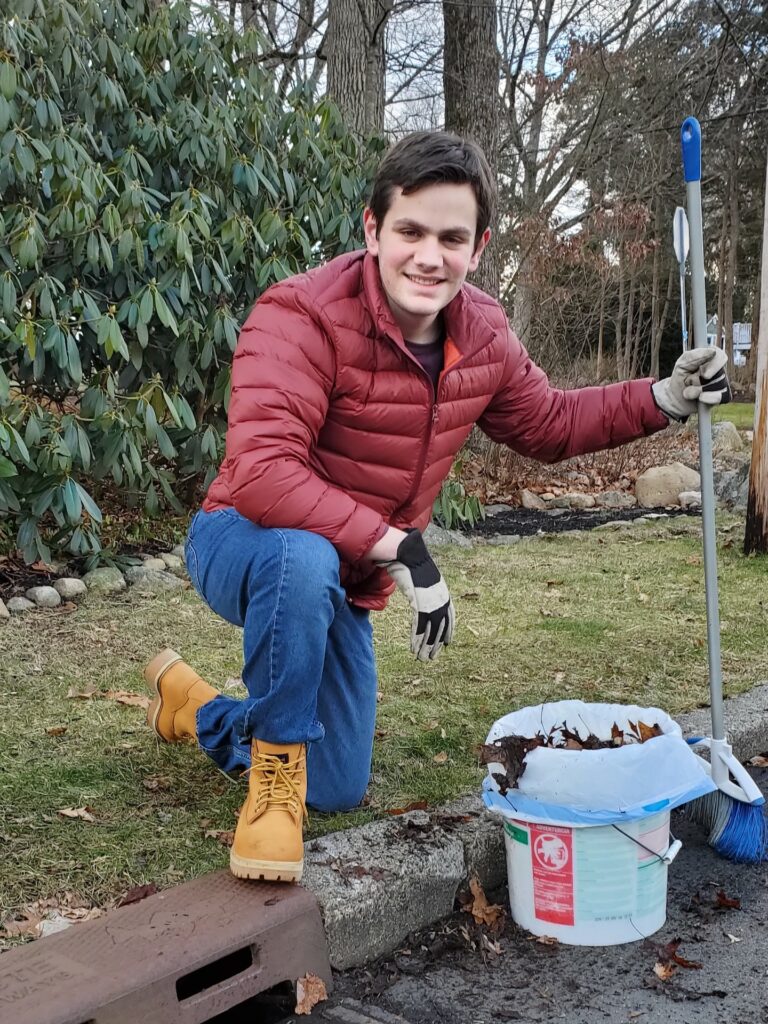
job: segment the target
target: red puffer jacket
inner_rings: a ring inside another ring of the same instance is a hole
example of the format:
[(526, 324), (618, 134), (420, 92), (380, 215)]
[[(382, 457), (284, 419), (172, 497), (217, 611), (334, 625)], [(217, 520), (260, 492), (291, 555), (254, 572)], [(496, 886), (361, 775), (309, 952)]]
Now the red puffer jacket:
[(389, 575), (363, 558), (388, 525), (425, 527), (442, 482), (476, 421), (487, 435), (524, 455), (551, 462), (649, 435), (669, 424), (653, 401), (649, 379), (569, 391), (552, 388), (511, 330), (501, 306), (484, 293), (466, 283), (444, 312), (447, 336), (444, 367), (435, 397), (431, 380), (405, 346), (383, 292), (376, 259), (357, 251), (270, 288), (260, 299), (242, 328), (234, 357), (225, 458), (202, 506), (207, 511), (230, 506), (261, 526), (303, 529), (323, 535), (335, 545), (342, 560), (342, 580), (351, 603), (380, 610), (394, 587)]

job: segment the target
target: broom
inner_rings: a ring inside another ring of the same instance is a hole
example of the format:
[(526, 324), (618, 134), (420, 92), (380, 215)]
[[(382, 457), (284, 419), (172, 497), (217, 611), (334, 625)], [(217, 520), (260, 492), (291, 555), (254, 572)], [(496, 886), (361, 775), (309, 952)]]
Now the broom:
[[(709, 830), (709, 844), (720, 854), (735, 862), (756, 863), (768, 860), (768, 821), (763, 795), (747, 771), (733, 754), (725, 732), (723, 707), (715, 527), (711, 418), (711, 406), (700, 401), (698, 413), (703, 541), (712, 737), (691, 738), (690, 745), (709, 748), (710, 761), (701, 760), (718, 789), (694, 801), (687, 808), (691, 820)], [(681, 126), (681, 142), (689, 221), (694, 344), (698, 347), (706, 346), (706, 309), (701, 200), (701, 128), (695, 117), (688, 117)]]

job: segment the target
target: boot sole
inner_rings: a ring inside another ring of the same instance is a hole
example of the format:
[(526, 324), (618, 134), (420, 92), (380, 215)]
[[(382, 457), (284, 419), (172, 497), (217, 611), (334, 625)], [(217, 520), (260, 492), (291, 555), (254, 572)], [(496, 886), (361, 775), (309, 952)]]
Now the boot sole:
[(156, 696), (151, 702), (147, 711), (147, 723), (157, 736), (167, 742), (157, 728), (157, 723), (162, 707), (162, 696), (159, 689), (159, 684), (162, 677), (172, 665), (182, 661), (181, 655), (171, 649), (164, 649), (155, 656), (147, 665), (144, 670), (144, 678), (155, 691)]
[(300, 881), (303, 871), (303, 861), (295, 862), (262, 861), (242, 858), (230, 853), (230, 871), (235, 877), (251, 880), (278, 881), (290, 883), (296, 883)]

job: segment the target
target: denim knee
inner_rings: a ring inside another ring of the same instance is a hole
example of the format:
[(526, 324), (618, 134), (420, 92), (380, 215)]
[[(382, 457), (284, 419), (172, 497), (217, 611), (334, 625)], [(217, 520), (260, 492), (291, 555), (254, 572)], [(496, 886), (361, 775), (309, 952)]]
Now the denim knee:
[(313, 607), (330, 592), (333, 604), (337, 608), (344, 603), (345, 593), (340, 584), (340, 561), (338, 553), (332, 543), (320, 535), (304, 531), (280, 529), (276, 531), (284, 540), (286, 559), (294, 558), (299, 564), (301, 571), (291, 574), (287, 574), (282, 586), (292, 586), (299, 591), (295, 598), (297, 605), (308, 605)]
[(365, 780), (349, 781), (338, 782), (332, 786), (325, 784), (319, 793), (313, 789), (310, 777), (308, 781), (308, 789), (307, 802), (310, 807), (320, 812), (337, 812), (350, 811), (358, 807), (366, 794), (369, 778), (366, 774)]

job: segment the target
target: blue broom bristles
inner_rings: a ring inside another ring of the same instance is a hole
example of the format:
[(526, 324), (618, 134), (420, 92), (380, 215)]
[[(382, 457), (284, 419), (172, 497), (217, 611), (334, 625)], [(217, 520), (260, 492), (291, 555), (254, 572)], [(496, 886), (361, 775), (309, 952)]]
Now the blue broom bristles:
[(689, 818), (709, 830), (708, 842), (717, 853), (734, 862), (755, 864), (768, 861), (768, 816), (765, 803), (749, 804), (734, 799), (717, 790), (696, 800), (687, 807)]

